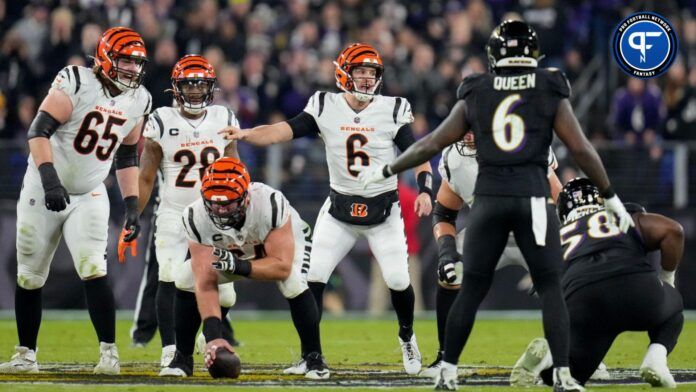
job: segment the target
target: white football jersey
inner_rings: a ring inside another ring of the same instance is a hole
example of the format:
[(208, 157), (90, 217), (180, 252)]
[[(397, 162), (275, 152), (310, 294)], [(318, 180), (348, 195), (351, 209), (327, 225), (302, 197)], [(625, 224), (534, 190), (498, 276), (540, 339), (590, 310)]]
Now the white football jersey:
[(193, 242), (229, 250), (235, 250), (235, 255), (240, 258), (252, 260), (263, 256), (263, 244), (266, 238), (271, 231), (286, 224), (289, 218), (292, 218), (293, 235), (297, 238), (303, 238), (302, 226), (303, 221), (281, 192), (259, 182), (252, 182), (248, 187), (249, 203), (246, 210), (245, 222), (240, 230), (232, 228), (225, 230), (220, 229), (214, 225), (208, 214), (203, 201), (200, 197), (184, 209), (182, 216), (187, 236)]
[(224, 156), (225, 147), (230, 143), (217, 132), (229, 125), (239, 126), (238, 120), (232, 111), (222, 106), (214, 105), (207, 107), (203, 119), (189, 120), (184, 118), (178, 108), (168, 107), (158, 108), (151, 114), (145, 127), (144, 136), (152, 140), (161, 146), (163, 154), (160, 168), (163, 179), (159, 189), (160, 201), (160, 208), (174, 208), (178, 211), (182, 210), (200, 196), (200, 182), (206, 168), (218, 158)]
[(396, 157), (396, 148), (394, 140), (398, 131), (402, 126), (413, 122), (410, 103), (404, 98), (377, 95), (367, 107), (358, 113), (351, 108), (342, 93), (316, 92), (310, 99), (304, 111), (314, 117), (325, 145), (331, 188), (342, 194), (370, 197), (389, 191), (395, 190), (397, 186), (396, 176), (371, 184), (365, 190), (357, 179), (358, 173), (349, 169), (352, 165), (373, 166), (381, 166), (392, 162)]
[[(50, 88), (62, 91), (71, 99), (73, 107), (72, 113), (68, 121), (60, 126), (50, 138), (54, 165), (62, 184), (70, 194), (84, 194), (94, 189), (102, 183), (110, 171), (114, 154), (123, 140), (135, 126), (151, 109), (151, 95), (142, 85), (134, 90), (128, 90), (115, 97), (111, 97), (91, 69), (79, 66), (68, 66), (59, 71)], [(28, 160), (27, 179), (41, 184), (38, 170), (31, 155)]]
[[(457, 142), (445, 148), (442, 153), (442, 158), (439, 163), (438, 170), (442, 178), (447, 181), (451, 189), (470, 207), (473, 202), (474, 197), (473, 193), (478, 172), (478, 164), (475, 155), (475, 151), (460, 145), (466, 155), (462, 155), (458, 150)], [(558, 167), (558, 162), (550, 146), (549, 148), (548, 163), (548, 175)]]

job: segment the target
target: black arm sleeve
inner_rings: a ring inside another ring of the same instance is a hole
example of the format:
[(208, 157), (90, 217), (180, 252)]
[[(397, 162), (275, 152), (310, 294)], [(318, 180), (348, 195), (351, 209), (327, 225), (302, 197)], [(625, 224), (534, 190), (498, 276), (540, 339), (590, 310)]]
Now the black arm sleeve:
[(41, 137), (50, 138), (61, 124), (50, 114), (44, 111), (39, 111), (34, 119), (31, 124), (28, 131), (28, 140), (36, 137)]
[(411, 146), (416, 141), (411, 128), (410, 125), (404, 125), (398, 130), (394, 140), (394, 142), (401, 152), (403, 152)]
[(134, 166), (137, 167), (138, 165), (137, 144), (129, 145), (121, 144), (116, 152), (114, 161), (115, 161), (116, 170), (118, 170)]
[(293, 133), (293, 139), (302, 137), (310, 135), (319, 135), (320, 131), (316, 122), (313, 116), (308, 113), (303, 111), (299, 114), (291, 119), (287, 120), (287, 122), (291, 128)]

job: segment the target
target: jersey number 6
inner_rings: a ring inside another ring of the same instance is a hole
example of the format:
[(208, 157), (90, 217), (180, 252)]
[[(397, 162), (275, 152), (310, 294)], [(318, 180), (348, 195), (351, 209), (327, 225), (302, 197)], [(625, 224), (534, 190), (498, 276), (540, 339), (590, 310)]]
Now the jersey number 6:
[(513, 94), (508, 96), (500, 102), (494, 114), (492, 125), (493, 140), (500, 150), (507, 152), (512, 152), (517, 150), (524, 140), (525, 128), (524, 120), (518, 115), (511, 113), (519, 103), (521, 99), (520, 94)]
[[(354, 133), (349, 136), (346, 140), (347, 158), (347, 170), (352, 176), (357, 177), (359, 173), (350, 169), (350, 167), (354, 166), (356, 162), (356, 158), (360, 160), (362, 166), (369, 166), (370, 159), (368, 154), (364, 151), (357, 149), (364, 146), (368, 143), (367, 137), (362, 134)], [(355, 143), (356, 142), (360, 143), (359, 144), (356, 149)]]

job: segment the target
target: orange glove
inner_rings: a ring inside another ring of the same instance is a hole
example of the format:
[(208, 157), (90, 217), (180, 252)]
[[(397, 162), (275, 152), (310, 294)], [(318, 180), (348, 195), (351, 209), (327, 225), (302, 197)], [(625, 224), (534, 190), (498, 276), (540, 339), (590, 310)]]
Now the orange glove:
[(137, 256), (137, 241), (136, 239), (126, 242), (124, 238), (130, 234), (130, 230), (123, 229), (120, 235), (118, 245), (118, 259), (119, 263), (125, 263), (126, 259), (126, 252), (130, 247), (130, 252), (131, 256)]

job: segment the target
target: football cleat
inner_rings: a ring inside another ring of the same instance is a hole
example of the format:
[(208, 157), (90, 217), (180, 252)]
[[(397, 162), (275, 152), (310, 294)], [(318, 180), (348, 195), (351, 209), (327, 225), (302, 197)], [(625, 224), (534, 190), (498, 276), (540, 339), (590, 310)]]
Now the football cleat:
[(100, 342), (100, 359), (98, 364), (94, 367), (93, 374), (114, 375), (118, 375), (120, 372), (120, 365), (118, 351), (116, 345), (113, 343)]
[(600, 363), (595, 371), (591, 376), (590, 379), (592, 380), (599, 381), (603, 381), (610, 380), (611, 376), (607, 369), (607, 368), (604, 362), (600, 362)]
[(407, 374), (411, 375), (415, 375), (419, 373), (421, 369), (421, 355), (419, 351), (416, 339), (415, 332), (409, 340), (405, 342), (399, 337), (398, 339), (401, 347), (402, 353), (402, 358), (405, 370)]
[(9, 362), (0, 363), (0, 373), (38, 373), (39, 369), (36, 357), (36, 351), (23, 346), (15, 346), (16, 351)]
[(667, 352), (663, 345), (651, 344), (645, 357), (640, 367), (639, 372), (642, 379), (654, 387), (676, 388), (676, 383), (667, 365)]
[(584, 392), (585, 388), (576, 381), (571, 375), (570, 371), (568, 367), (562, 367), (558, 368), (553, 368), (553, 378), (554, 382), (553, 391), (556, 392)]
[(438, 351), (436, 358), (429, 366), (420, 372), (419, 376), (424, 377), (435, 378), (440, 372), (441, 366), (442, 368), (442, 363), (443, 351)]
[(525, 351), (515, 364), (511, 372), (509, 380), (511, 386), (522, 387), (527, 387), (536, 385), (539, 374), (541, 371), (552, 366), (552, 359), (547, 341), (543, 338), (534, 338), (528, 345)]
[(283, 370), (283, 374), (298, 375), (302, 375), (306, 374), (307, 370), (307, 362), (303, 357), (302, 359), (294, 365), (291, 366)]
[(312, 352), (306, 355), (306, 370), (305, 377), (309, 379), (319, 380), (322, 379), (328, 379), (330, 376), (330, 371), (321, 354), (317, 352)]
[(180, 377), (189, 377), (193, 375), (193, 355), (185, 355), (178, 351), (176, 351), (173, 358), (167, 367), (162, 368), (160, 372), (159, 371), (159, 376)]
[(442, 390), (453, 391), (458, 389), (457, 380), (457, 366), (443, 362), (439, 373), (435, 376), (435, 390)]
[(166, 367), (170, 364), (174, 357), (176, 350), (176, 345), (167, 345), (169, 346), (164, 346), (162, 349), (160, 365), (162, 368)]

